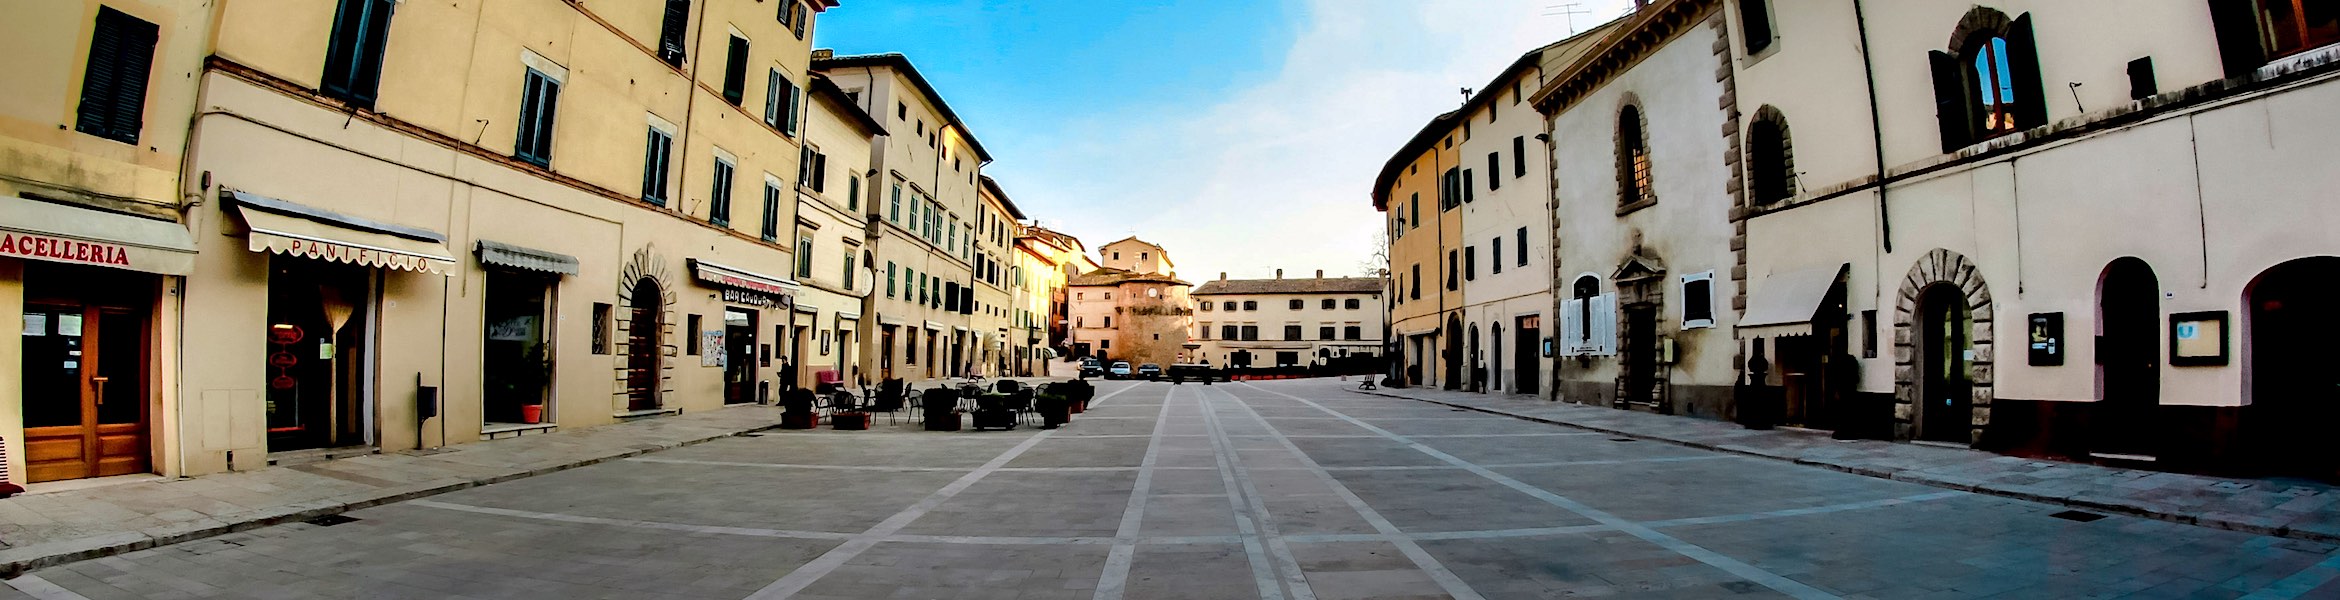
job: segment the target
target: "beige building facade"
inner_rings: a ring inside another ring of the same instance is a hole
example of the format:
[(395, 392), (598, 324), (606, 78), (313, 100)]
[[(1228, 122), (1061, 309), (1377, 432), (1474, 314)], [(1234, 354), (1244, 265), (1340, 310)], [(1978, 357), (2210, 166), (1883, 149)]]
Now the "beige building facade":
[(794, 305), (796, 334), (789, 339), (787, 355), (803, 357), (798, 376), (809, 382), (833, 381), (854, 384), (873, 382), (863, 355), (863, 307), (878, 284), (874, 250), (867, 235), (866, 204), (871, 201), (865, 170), (873, 139), (887, 132), (877, 120), (860, 109), (847, 94), (826, 78), (816, 74), (812, 79), (806, 118), (806, 141), (794, 182), (773, 179), (767, 192), (776, 198), (793, 189), (795, 222), (787, 225), (793, 230), (796, 262), (792, 279), (802, 287)]
[(1377, 278), (1326, 278), (1321, 270), (1312, 278), (1284, 279), (1280, 269), (1275, 279), (1233, 280), (1224, 277), (1204, 283), (1190, 293), (1195, 302), (1192, 362), (1204, 362), (1227, 369), (1306, 367), (1358, 374), (1380, 373), (1385, 365), (1381, 362), (1383, 321), (1382, 282)]
[(1134, 365), (1148, 363), (1166, 366), (1188, 361), (1194, 356), (1188, 340), (1194, 308), (1188, 295), (1190, 284), (1175, 278), (1174, 263), (1161, 246), (1132, 237), (1100, 246), (1095, 269), (1068, 275), (1070, 334), (1073, 357), (1096, 357), (1106, 362), (1127, 361)]

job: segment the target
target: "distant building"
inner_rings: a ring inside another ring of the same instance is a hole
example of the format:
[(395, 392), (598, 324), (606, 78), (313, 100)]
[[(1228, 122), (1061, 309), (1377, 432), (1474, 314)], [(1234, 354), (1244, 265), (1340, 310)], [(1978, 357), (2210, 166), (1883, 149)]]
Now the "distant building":
[(1223, 273), (1218, 280), (1207, 282), (1191, 292), (1197, 308), (1192, 339), (1197, 346), (1193, 361), (1231, 368), (1333, 365), (1367, 363), (1366, 369), (1379, 364), (1370, 358), (1380, 355), (1383, 329), (1382, 282), (1377, 278), (1326, 278), (1321, 270), (1310, 279), (1284, 279), (1280, 269), (1275, 279), (1228, 280)]
[(1094, 356), (1103, 360), (1170, 365), (1187, 359), (1187, 337), (1194, 310), (1188, 298), (1189, 284), (1174, 277), (1169, 257), (1161, 247), (1132, 237), (1105, 245), (1099, 252), (1103, 267), (1068, 276), (1072, 346), (1074, 356)]

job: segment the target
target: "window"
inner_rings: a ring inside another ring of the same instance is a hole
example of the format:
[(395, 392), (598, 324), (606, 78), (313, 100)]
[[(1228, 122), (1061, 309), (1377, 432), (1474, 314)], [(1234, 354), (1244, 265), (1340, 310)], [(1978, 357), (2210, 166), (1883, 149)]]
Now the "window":
[(1501, 170), (1500, 151), (1496, 152), (1490, 152), (1487, 156), (1487, 170), (1489, 174), (1488, 182), (1491, 191), (1499, 190), (1501, 186)]
[(1620, 110), (1618, 129), (1618, 159), (1620, 207), (1655, 201), (1653, 188), (1651, 159), (1645, 130), (1646, 120), (1638, 106), (1628, 104)]
[(1110, 349), (1110, 339), (1100, 340), (1100, 349)]
[(665, 206), (668, 198), (669, 177), (672, 148), (672, 134), (653, 126), (648, 129), (646, 148), (645, 169), (641, 199), (653, 205)]
[(686, 355), (698, 355), (702, 353), (701, 342), (702, 316), (697, 314), (688, 314), (686, 321), (687, 332), (685, 332), (686, 350)]
[[(848, 198), (847, 210), (856, 212), (860, 211), (859, 200), (860, 199), (861, 181), (858, 175), (849, 175), (848, 182)], [(825, 155), (823, 161), (825, 167)]]
[(1220, 337), (1225, 340), (1241, 340), (1240, 330), (1240, 326), (1230, 324), (1221, 326)]
[(1256, 301), (1243, 301), (1243, 310), (1248, 311), (1254, 311), (1258, 310), (1257, 303)]
[(764, 119), (767, 125), (792, 135), (796, 133), (795, 125), (797, 109), (796, 102), (798, 88), (775, 68), (768, 72), (768, 85)]
[(886, 297), (891, 298), (896, 297), (896, 280), (897, 264), (893, 261), (888, 261), (886, 272)]
[(1254, 325), (1245, 325), (1241, 327), (1241, 339), (1244, 341), (1258, 341), (1259, 337), (1259, 333), (1258, 326)]
[(733, 181), (736, 168), (732, 162), (718, 156), (714, 165), (713, 180), (711, 185), (708, 222), (718, 225), (729, 226)]
[(1108, 315), (1104, 317), (1104, 327), (1109, 328), (1113, 327), (1112, 321), (1112, 317)]
[[(323, 77), (318, 91), (356, 107), (373, 108), (378, 88), (388, 28), (395, 5), (395, 0), (340, 0), (331, 33)], [(106, 13), (114, 11), (101, 9), (99, 34), (104, 34)], [(142, 67), (137, 73), (139, 81), (144, 81), (145, 73)]]
[(907, 108), (905, 103), (897, 102), (897, 119), (906, 121), (910, 119), (907, 116)]
[(1975, 143), (2047, 124), (2047, 109), (2030, 16), (2026, 15), (2009, 22), (2005, 15), (1989, 8), (1975, 7), (1959, 25), (1960, 45), (1954, 48), (1955, 54), (1935, 50), (1929, 54), (1944, 152), (1952, 152)]
[(1419, 263), (1414, 263), (1411, 267), (1410, 291), (1409, 293), (1410, 299), (1420, 299), (1420, 284), (1421, 276)]
[(808, 279), (812, 277), (814, 243), (811, 238), (804, 236), (801, 233), (796, 245), (796, 276), (800, 279)]
[(1359, 299), (1352, 298), (1344, 300), (1344, 308), (1348, 310), (1355, 310), (1360, 309), (1361, 303)]
[(1350, 341), (1362, 340), (1362, 327), (1353, 325), (1344, 327), (1343, 332), (1343, 339)]
[(1476, 254), (1475, 247), (1466, 247), (1462, 250), (1463, 266), (1463, 274), (1465, 280), (1475, 280), (1476, 270)]
[(766, 184), (763, 191), (763, 208), (760, 234), (763, 241), (776, 243), (778, 234), (780, 207), (782, 193), (780, 185), (776, 178), (767, 175)]
[(809, 19), (806, 12), (806, 8), (803, 3), (795, 0), (791, 0), (782, 8), (793, 13), (793, 23), (789, 28), (799, 40), (804, 38)]
[(793, 25), (795, 15), (792, 6), (796, 3), (792, 0), (788, 0), (781, 4), (777, 14), (777, 21), (785, 28)]
[(855, 287), (856, 281), (856, 262), (858, 257), (849, 249), (845, 254), (844, 260), (842, 281), (845, 289), (851, 290)]
[(749, 52), (749, 41), (743, 37), (730, 36), (723, 82), (722, 95), (725, 101), (738, 107), (743, 102)]
[(1318, 339), (1327, 341), (1335, 339), (1336, 331), (1336, 327), (1332, 326), (1320, 326), (1318, 330)]
[(2340, 12), (2327, 0), (2213, 0), (2210, 4), (2221, 53), (2228, 77), (2243, 75), (2275, 59), (2340, 42)]
[(1865, 310), (1860, 313), (1863, 330), (1863, 358), (1879, 358), (1878, 310)]
[(1445, 271), (1446, 289), (1452, 291), (1459, 289), (1459, 255), (1457, 250), (1449, 250), (1448, 256), (1447, 267)]
[(666, 0), (660, 32), (659, 57), (672, 66), (680, 67), (685, 58), (684, 38), (686, 34), (690, 2), (686, 0)]
[(1740, 0), (1739, 5), (1742, 36), (1745, 40), (1745, 52), (1749, 55), (1754, 55), (1762, 52), (1770, 47), (1774, 40), (1774, 34), (1767, 4), (1769, 0)]
[(1212, 312), (1215, 303), (1206, 301), (1198, 304), (1199, 311), (1207, 312)]
[(817, 193), (825, 193), (826, 156), (820, 152), (817, 147), (807, 144), (800, 147), (800, 170), (797, 183), (800, 188), (807, 188)]
[(609, 354), (611, 350), (610, 345), (614, 307), (609, 303), (592, 303), (591, 354), (604, 355)]
[(1420, 224), (1420, 194), (1417, 192), (1412, 194), (1407, 210), (1409, 211), (1408, 222), (1411, 223), (1410, 229), (1418, 229)]
[(889, 204), (888, 220), (897, 224), (902, 223), (902, 208), (903, 204), (902, 189), (902, 183), (898, 180), (893, 183)]
[[(1523, 177), (1527, 174), (1528, 166), (1524, 136), (1516, 136), (1513, 141), (1514, 161), (1514, 178)], [(1491, 165), (1490, 172), (1498, 172)]]
[(1468, 169), (1464, 169), (1461, 174), (1462, 202), (1469, 203), (1475, 201), (1475, 188), (1473, 185), (1473, 172)]
[(1754, 204), (1765, 205), (1792, 198), (1795, 193), (1793, 184), (1794, 176), (1784, 117), (1774, 108), (1768, 105), (1760, 108), (1749, 127), (1748, 138), (1749, 191)]
[(1203, 322), (1199, 324), (1195, 338), (1205, 340), (1209, 339), (1211, 331), (1211, 323)]
[(1148, 288), (1147, 293), (1149, 298), (1159, 298), (1159, 289)]
[(1499, 274), (1503, 271), (1502, 250), (1502, 237), (1496, 237), (1491, 240), (1490, 257), (1490, 268), (1491, 274)]
[(1713, 271), (1682, 276), (1683, 312), (1683, 327), (1687, 329), (1710, 328), (1714, 326), (1713, 302)]
[(1303, 333), (1303, 327), (1299, 325), (1286, 325), (1284, 328), (1284, 334), (1282, 339), (1289, 341), (1297, 341), (1304, 340)]
[(552, 145), (554, 117), (560, 84), (549, 75), (533, 67), (528, 67), (525, 74), (522, 107), (518, 132), (515, 143), (516, 158), (541, 167), (548, 167)]
[(1335, 299), (1327, 298), (1320, 301), (1320, 310), (1334, 310), (1337, 306), (1337, 302)]
[(1451, 168), (1442, 175), (1439, 193), (1439, 200), (1442, 210), (1450, 210), (1461, 205), (1461, 172), (1459, 168)]
[(1237, 310), (1237, 304), (1232, 301), (1227, 301), (1222, 303), (1222, 308), (1227, 311), (1232, 311)]
[(1523, 267), (1529, 265), (1528, 230), (1525, 226), (1517, 228), (1515, 235), (1516, 256), (1517, 265)]
[(1593, 318), (1595, 301), (1600, 295), (1600, 284), (1596, 277), (1588, 275), (1579, 277), (1573, 284), (1574, 300), (1570, 301), (1577, 306), (1577, 325), (1579, 341), (1589, 345), (1594, 338)]
[(1304, 307), (1304, 301), (1299, 299), (1292, 299), (1288, 301), (1288, 310), (1302, 310)]

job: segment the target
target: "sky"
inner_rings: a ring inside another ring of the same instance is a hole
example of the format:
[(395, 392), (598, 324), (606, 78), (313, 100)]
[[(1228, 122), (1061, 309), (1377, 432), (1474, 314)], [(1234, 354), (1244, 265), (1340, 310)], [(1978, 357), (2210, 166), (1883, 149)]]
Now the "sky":
[(1182, 278), (1198, 283), (1218, 277), (1265, 278), (1284, 268), (1288, 277), (1363, 275), (1385, 216), (1371, 207), (1370, 190), (1381, 165), (1428, 120), (1461, 104), (1460, 88), (1482, 86), (1523, 53), (1627, 12), (1628, 0), (846, 0), (819, 18), (815, 44), (844, 54), (904, 52), (996, 159), (984, 171), (1039, 225), (1077, 236), (1092, 248), (1132, 235), (1166, 247)]

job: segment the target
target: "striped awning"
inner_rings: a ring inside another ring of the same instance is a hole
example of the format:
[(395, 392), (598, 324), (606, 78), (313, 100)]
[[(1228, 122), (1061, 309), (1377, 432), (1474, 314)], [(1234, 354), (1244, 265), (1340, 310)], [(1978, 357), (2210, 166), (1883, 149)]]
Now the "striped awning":
[(224, 191), (233, 201), (248, 230), (248, 249), (255, 252), (266, 252), (374, 267), (447, 275), (455, 271), (456, 259), (445, 249), (444, 236), (425, 230), (378, 223), (239, 191)]
[(580, 272), (578, 258), (564, 254), (491, 241), (482, 239), (477, 241), (476, 253), (483, 264), (566, 275), (576, 275)]

